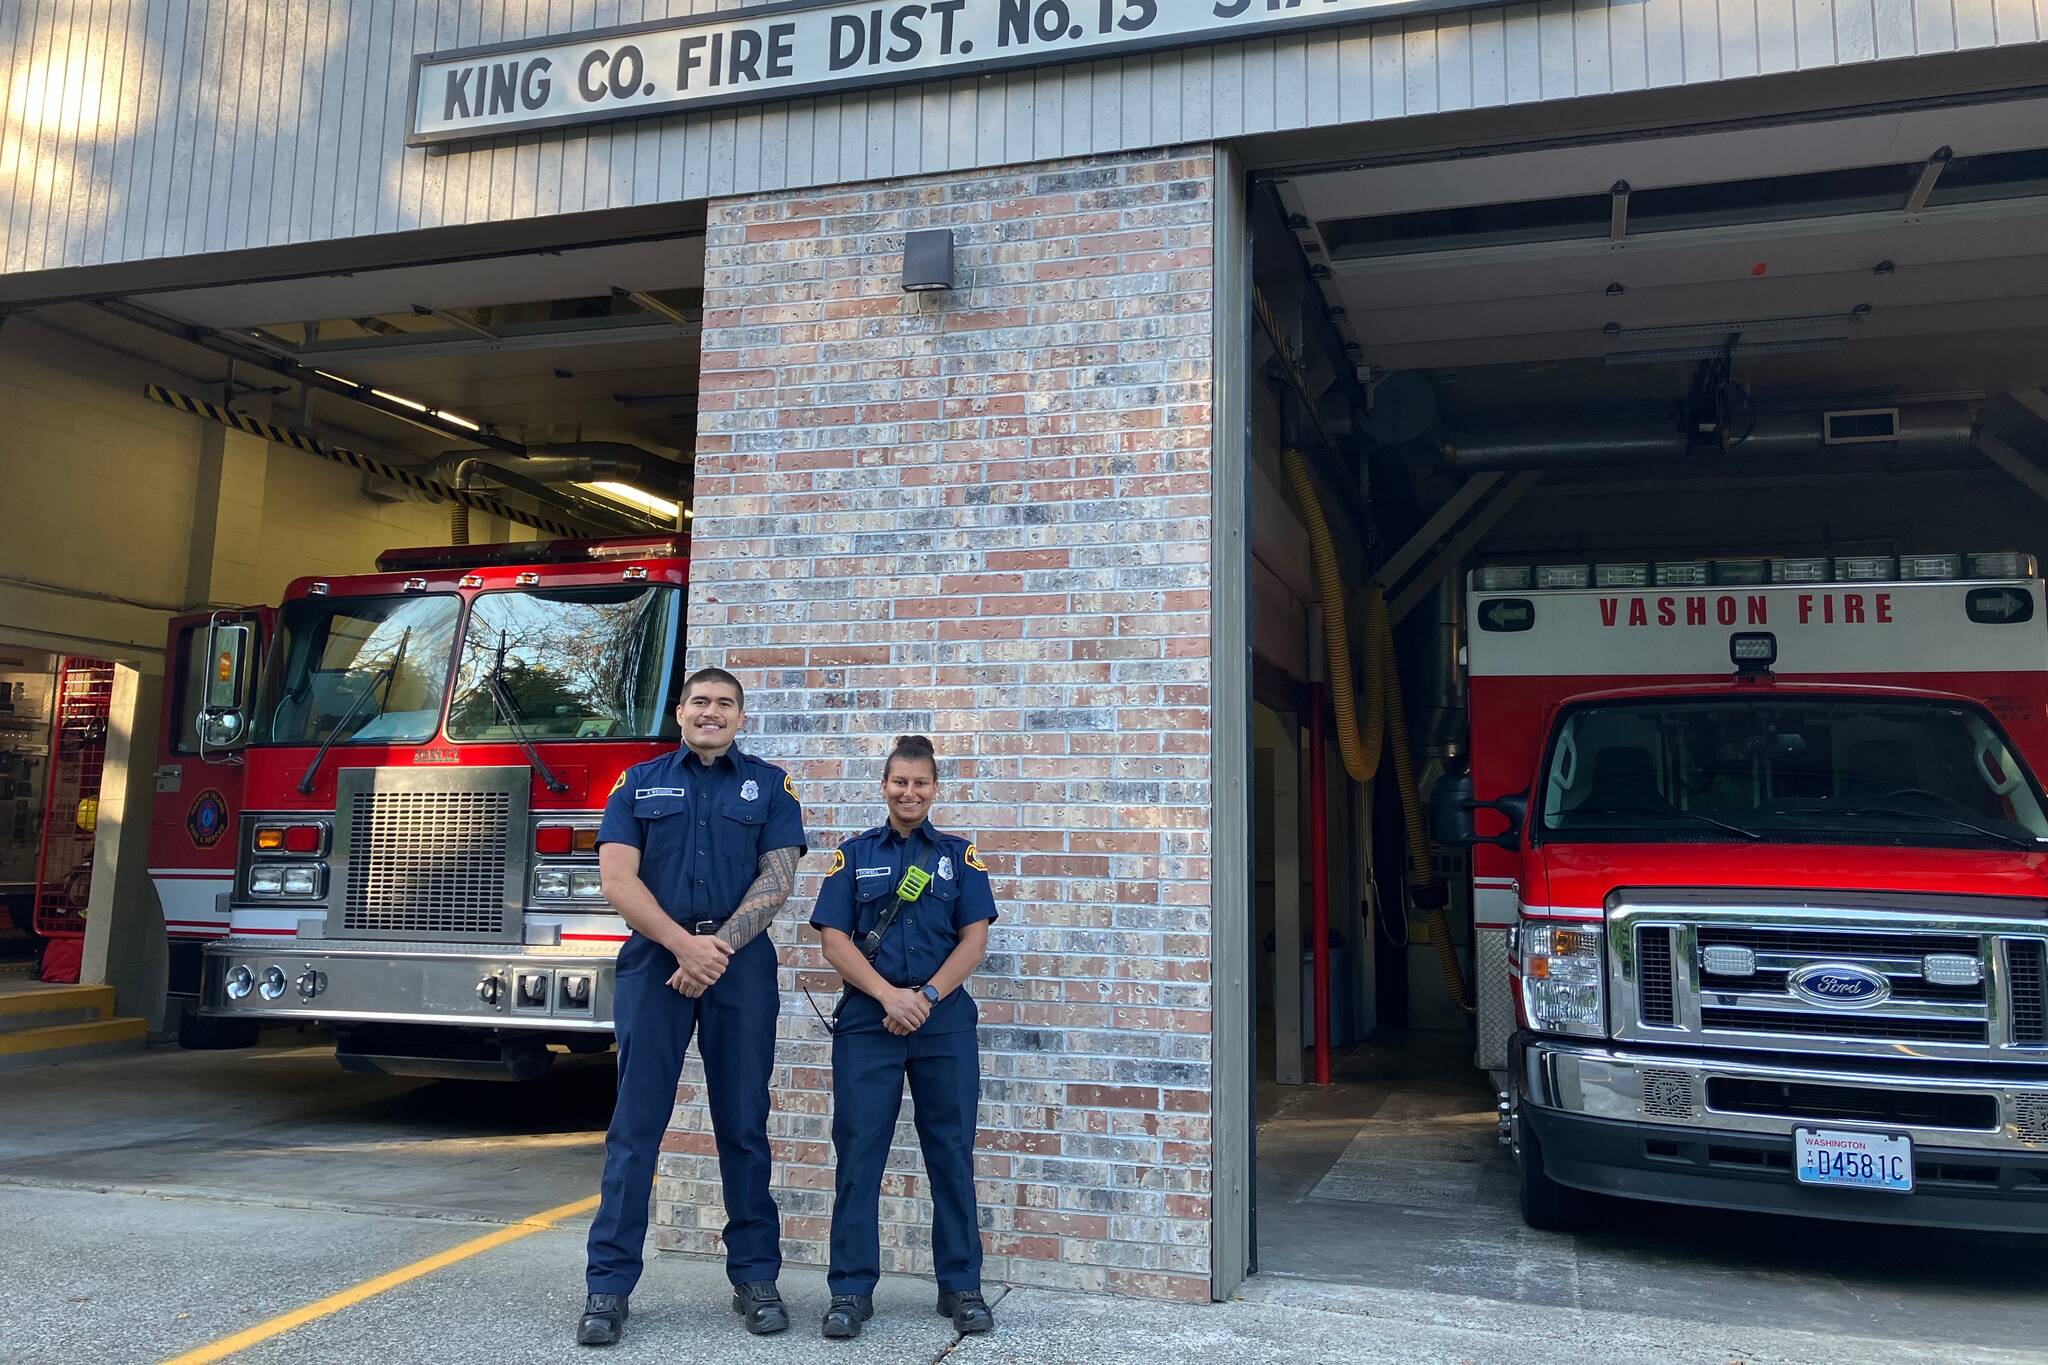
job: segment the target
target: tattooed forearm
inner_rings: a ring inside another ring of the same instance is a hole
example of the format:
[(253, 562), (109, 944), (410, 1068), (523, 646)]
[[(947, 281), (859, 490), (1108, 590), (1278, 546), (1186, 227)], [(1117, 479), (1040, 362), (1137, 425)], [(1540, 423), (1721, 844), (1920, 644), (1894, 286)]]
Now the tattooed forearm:
[(744, 946), (767, 928), (792, 893), (799, 850), (795, 848), (784, 848), (762, 855), (759, 860), (757, 877), (746, 892), (737, 910), (718, 931), (718, 935), (736, 949)]

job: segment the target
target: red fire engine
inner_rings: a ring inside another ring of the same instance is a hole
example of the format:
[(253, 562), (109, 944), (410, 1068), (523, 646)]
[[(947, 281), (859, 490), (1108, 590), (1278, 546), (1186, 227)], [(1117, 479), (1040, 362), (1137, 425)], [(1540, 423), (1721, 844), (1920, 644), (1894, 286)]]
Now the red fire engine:
[[(293, 582), (271, 625), (257, 615), (213, 618), (191, 636), (205, 665), (192, 673), (191, 762), (170, 805), (182, 824), (216, 839), (159, 878), (172, 927), (206, 934), (200, 1016), (226, 1027), (290, 1020), (331, 1024), (344, 1067), (409, 1074), (535, 1077), (558, 1053), (608, 1049), (614, 959), (629, 930), (601, 894), (594, 841), (603, 804), (626, 768), (675, 746), (671, 701), (681, 676), (688, 564), (680, 541), (639, 539), (392, 550), (370, 575)], [(212, 889), (225, 890), (226, 933), (208, 912)]]
[(1471, 846), (1484, 1018), (1502, 1021), (1481, 1045), (1505, 1074), (1503, 1134), (1518, 1156), (1524, 1217), (1539, 1227), (1572, 1223), (1587, 1192), (1827, 1217), (1993, 1229), (2048, 1230), (2048, 803), (2033, 772), (2048, 756), (2048, 642), (2041, 582), (2031, 558), (2005, 554), (1483, 567), (1468, 584), (1471, 773), (1441, 783), (1432, 801), (1440, 839)]

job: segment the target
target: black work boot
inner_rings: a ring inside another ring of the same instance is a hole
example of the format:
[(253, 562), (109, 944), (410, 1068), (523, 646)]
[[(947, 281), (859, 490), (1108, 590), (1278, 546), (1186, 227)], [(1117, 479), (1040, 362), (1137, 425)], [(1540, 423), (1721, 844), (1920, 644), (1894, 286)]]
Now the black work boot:
[(940, 1316), (950, 1317), (958, 1331), (964, 1334), (976, 1334), (991, 1331), (995, 1325), (992, 1311), (978, 1290), (963, 1291), (941, 1291), (937, 1304), (937, 1311)]
[(618, 1342), (623, 1335), (625, 1321), (629, 1315), (628, 1295), (590, 1292), (577, 1331), (577, 1341), (582, 1346), (607, 1346)]
[(822, 1322), (821, 1333), (825, 1339), (844, 1340), (859, 1337), (863, 1323), (873, 1316), (872, 1296), (843, 1294), (833, 1296)]
[(789, 1327), (788, 1314), (774, 1281), (754, 1281), (735, 1287), (732, 1303), (734, 1311), (742, 1315), (747, 1332), (758, 1335), (778, 1333)]

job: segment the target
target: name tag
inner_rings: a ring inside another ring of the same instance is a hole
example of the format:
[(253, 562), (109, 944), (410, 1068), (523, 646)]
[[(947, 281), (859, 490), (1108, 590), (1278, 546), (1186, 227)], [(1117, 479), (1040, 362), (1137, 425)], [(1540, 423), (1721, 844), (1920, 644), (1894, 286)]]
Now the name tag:
[(886, 866), (878, 867), (856, 868), (855, 875), (857, 879), (884, 878), (892, 874), (893, 869)]
[(635, 800), (659, 798), (686, 798), (688, 794), (686, 789), (670, 787), (636, 789)]

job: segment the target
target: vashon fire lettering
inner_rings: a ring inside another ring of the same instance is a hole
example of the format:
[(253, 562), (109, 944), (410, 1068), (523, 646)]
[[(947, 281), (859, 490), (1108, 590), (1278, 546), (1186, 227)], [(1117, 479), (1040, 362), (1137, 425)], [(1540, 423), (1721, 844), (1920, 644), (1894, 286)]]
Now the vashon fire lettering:
[[(1692, 627), (1768, 627), (1774, 624), (1771, 598), (1764, 594), (1723, 594), (1603, 597), (1598, 600), (1601, 622), (1604, 628)], [(1796, 624), (1889, 625), (1895, 621), (1892, 592), (1828, 592), (1799, 594), (1793, 605), (1779, 599), (1779, 610), (1795, 605)]]

